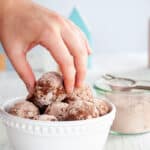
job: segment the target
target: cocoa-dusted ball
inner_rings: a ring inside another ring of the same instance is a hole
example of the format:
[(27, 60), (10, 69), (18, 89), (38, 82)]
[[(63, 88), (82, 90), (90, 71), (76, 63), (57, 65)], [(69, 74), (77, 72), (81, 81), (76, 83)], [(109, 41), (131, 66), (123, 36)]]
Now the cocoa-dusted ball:
[(88, 101), (76, 100), (74, 101), (72, 101), (69, 105), (67, 109), (67, 120), (83, 120), (93, 118), (95, 118), (99, 116), (99, 113), (97, 109), (96, 108), (96, 107), (93, 102)]
[(36, 83), (34, 92), (32, 96), (29, 100), (30, 101), (31, 101), (36, 105), (41, 108), (44, 106), (48, 106), (50, 104), (55, 101), (63, 101), (61, 100), (65, 99), (66, 95), (65, 90), (63, 83), (63, 79), (61, 75), (59, 73), (55, 72), (47, 72), (49, 73), (45, 73)]
[(109, 105), (107, 104), (108, 103), (103, 100), (98, 99), (94, 99), (94, 103), (96, 107), (99, 112), (99, 116), (102, 116), (108, 113), (109, 113), (110, 109)]
[(69, 104), (62, 102), (53, 102), (55, 103), (51, 103), (47, 108), (45, 112), (45, 114), (52, 115), (54, 116), (60, 121), (66, 120), (67, 110), (67, 106), (68, 108)]
[(73, 92), (72, 93), (67, 95), (68, 103), (70, 101), (79, 100), (88, 101), (92, 101), (93, 100), (93, 96), (91, 88), (87, 85), (83, 85), (83, 86), (79, 88), (75, 88)]
[(39, 115), (39, 110), (33, 103), (26, 101), (22, 101), (17, 103), (11, 108), (10, 107), (9, 113), (16, 116), (24, 118), (32, 119), (34, 116)]
[(34, 120), (47, 121), (57, 121), (57, 118), (56, 117), (52, 115), (42, 114), (43, 115), (38, 115), (33, 118)]

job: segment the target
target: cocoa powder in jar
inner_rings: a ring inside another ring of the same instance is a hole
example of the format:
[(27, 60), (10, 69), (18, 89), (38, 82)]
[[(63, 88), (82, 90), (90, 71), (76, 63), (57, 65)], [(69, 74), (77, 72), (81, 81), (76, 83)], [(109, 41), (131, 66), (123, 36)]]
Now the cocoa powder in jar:
[(107, 92), (106, 97), (110, 99), (112, 103), (116, 106), (117, 111), (116, 113), (116, 117), (113, 124), (112, 129), (114, 131), (121, 133), (130, 134), (141, 133), (150, 131), (150, 92), (144, 92), (140, 90), (135, 90), (137, 91), (121, 92), (114, 92), (108, 93)]

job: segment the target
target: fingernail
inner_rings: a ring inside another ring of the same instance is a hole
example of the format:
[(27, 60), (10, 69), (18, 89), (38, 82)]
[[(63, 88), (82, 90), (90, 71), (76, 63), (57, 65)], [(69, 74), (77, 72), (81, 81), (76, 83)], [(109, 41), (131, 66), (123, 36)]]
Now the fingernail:
[(76, 87), (78, 88), (82, 87), (82, 85), (83, 83), (79, 81), (78, 83), (77, 81)]

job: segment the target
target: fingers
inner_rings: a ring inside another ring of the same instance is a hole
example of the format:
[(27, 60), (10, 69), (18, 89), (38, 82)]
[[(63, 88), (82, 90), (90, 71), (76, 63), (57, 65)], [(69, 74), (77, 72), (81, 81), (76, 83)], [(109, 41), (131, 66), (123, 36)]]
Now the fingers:
[(85, 43), (81, 39), (79, 34), (77, 33), (79, 32), (75, 32), (71, 30), (66, 30), (66, 31), (62, 33), (62, 37), (64, 41), (68, 48), (68, 49), (73, 57), (74, 57), (74, 61), (76, 69), (76, 85), (77, 87), (81, 87), (83, 84), (86, 74), (87, 68), (86, 69), (87, 65), (87, 49)]
[(67, 92), (70, 93), (72, 92), (75, 84), (75, 70), (73, 58), (70, 54), (61, 37), (62, 36), (57, 36), (57, 34), (54, 35), (50, 34), (46, 36), (43, 37), (41, 41), (41, 45), (42, 45), (47, 48), (50, 52), (51, 54), (59, 65), (64, 78), (64, 82), (65, 86)]
[(19, 75), (22, 80), (23, 80), (26, 85), (27, 88), (30, 93), (32, 93), (34, 88), (35, 80), (35, 78), (31, 68), (26, 59), (25, 55), (23, 51), (23, 46), (20, 46), (22, 45), (18, 43), (15, 45), (14, 43), (14, 46), (10, 49), (5, 51), (7, 51), (7, 54), (10, 60), (16, 71)]
[[(89, 56), (92, 52), (92, 50), (87, 39), (85, 35), (80, 29), (78, 26), (77, 26), (71, 21), (67, 19), (65, 19), (66, 21), (69, 25), (71, 29), (72, 29), (76, 32), (79, 32), (80, 33), (80, 37), (84, 42), (86, 46), (88, 54)], [(75, 29), (77, 30), (75, 31), (74, 29)]]

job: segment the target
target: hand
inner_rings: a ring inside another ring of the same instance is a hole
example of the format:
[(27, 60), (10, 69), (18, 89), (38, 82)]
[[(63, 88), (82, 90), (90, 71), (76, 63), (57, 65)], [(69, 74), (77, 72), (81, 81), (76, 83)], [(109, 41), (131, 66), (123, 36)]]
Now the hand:
[(91, 51), (87, 41), (83, 33), (70, 21), (61, 16), (56, 13), (28, 0), (0, 0), (0, 7), (2, 7), (0, 14), (0, 39), (5, 50), (9, 58), (15, 69), (19, 75), (25, 83), (27, 87), (30, 92), (33, 90), (35, 82), (35, 78), (31, 68), (28, 63), (26, 59), (26, 55), (29, 50), (39, 44), (45, 47), (51, 54), (59, 65), (62, 73), (64, 77), (65, 86), (68, 93), (72, 92), (74, 86), (80, 87), (83, 83), (86, 73), (86, 67), (87, 57)]

